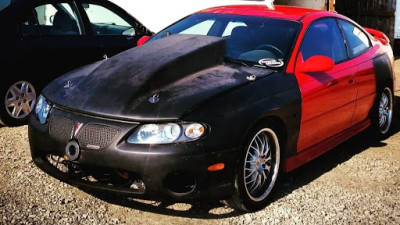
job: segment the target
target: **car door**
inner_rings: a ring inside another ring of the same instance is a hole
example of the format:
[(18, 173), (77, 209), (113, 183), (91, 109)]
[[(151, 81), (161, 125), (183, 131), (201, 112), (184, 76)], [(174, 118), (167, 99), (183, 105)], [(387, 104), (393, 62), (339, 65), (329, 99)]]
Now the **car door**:
[[(357, 92), (357, 88), (354, 75), (357, 71), (357, 67), (347, 60), (348, 57), (343, 36), (338, 26), (336, 19), (332, 18), (326, 18), (312, 22), (308, 28), (304, 36), (297, 59), (295, 74), (298, 80), (302, 96), (302, 112), (301, 125), (298, 143), (298, 151), (302, 151), (316, 144), (333, 137), (351, 126)], [(327, 56), (335, 62), (333, 69), (323, 72), (304, 73), (300, 72), (299, 68), (302, 63), (311, 57), (318, 55)]]
[(88, 33), (92, 42), (98, 44), (103, 50), (106, 55), (110, 57), (120, 52), (128, 49), (137, 46), (137, 42), (143, 35), (152, 35), (152, 33), (131, 15), (118, 6), (108, 1), (86, 0), (76, 0), (77, 5), (82, 15), (82, 18), (85, 22)]
[(357, 82), (358, 89), (357, 96), (357, 101), (352, 123), (355, 125), (361, 122), (367, 118), (370, 112), (370, 110), (374, 102), (376, 90), (376, 83), (375, 70), (373, 60), (375, 53), (372, 49), (372, 46), (367, 34), (358, 27), (351, 23), (347, 21), (343, 20), (338, 20), (341, 29), (345, 37), (348, 49), (349, 55), (353, 63), (352, 64), (357, 66), (358, 70), (355, 78)]
[(86, 32), (82, 21), (73, 1), (65, 0), (56, 0), (52, 1), (45, 1), (35, 4), (27, 13), (27, 18), (21, 24), (21, 40), (17, 48), (24, 52), (19, 60), (17, 60), (17, 64), (21, 65), (19, 74), (24, 74), (29, 73), (31, 77), (25, 79), (36, 81), (39, 88), (57, 77), (77, 67), (102, 59), (103, 53), (99, 46), (87, 39)]

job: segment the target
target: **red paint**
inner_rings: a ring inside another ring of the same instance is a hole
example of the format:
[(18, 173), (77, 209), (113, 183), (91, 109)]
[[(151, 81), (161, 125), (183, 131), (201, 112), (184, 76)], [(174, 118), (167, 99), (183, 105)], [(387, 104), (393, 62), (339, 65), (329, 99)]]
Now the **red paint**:
[(137, 46), (140, 46), (147, 42), (151, 37), (149, 36), (142, 36), (137, 42)]
[[(334, 66), (333, 69), (326, 72), (312, 73), (308, 73), (296, 72), (295, 74), (298, 80), (302, 96), (302, 114), (299, 138), (297, 152), (303, 151), (315, 144), (320, 142), (346, 129), (351, 126), (357, 93), (357, 87), (354, 82), (349, 82), (353, 79), (357, 69), (350, 61)], [(297, 67), (303, 66), (301, 53), (298, 58)]]
[(346, 17), (339, 14), (329, 12), (325, 11), (316, 11), (316, 12), (308, 14), (301, 18), (300, 22), (302, 23), (302, 28), (299, 33), (299, 37), (296, 41), (293, 49), (293, 53), (290, 58), (287, 65), (286, 70), (287, 73), (294, 73), (295, 69), (295, 66), (298, 52), (302, 42), (304, 35), (307, 30), (308, 26), (314, 21), (321, 18), (326, 17), (334, 17), (347, 20), (352, 21)]
[(370, 120), (365, 120), (365, 121), (347, 129), (336, 135), (331, 137), (323, 142), (317, 144), (313, 146), (306, 151), (304, 151), (296, 155), (285, 160), (283, 164), (283, 172), (289, 172), (293, 170), (315, 158), (323, 154), (333, 148), (360, 132), (366, 129), (370, 124)]
[(339, 144), (359, 132), (363, 130), (370, 125), (369, 114), (375, 98), (375, 74), (373, 65), (371, 59), (389, 50), (378, 41), (373, 41), (373, 47), (368, 51), (360, 56), (338, 64), (328, 71), (317, 73), (304, 72), (304, 63), (300, 52), (299, 51), (304, 36), (310, 23), (320, 18), (327, 17), (335, 17), (353, 22), (342, 15), (326, 12), (315, 12), (304, 17), (300, 20), (303, 26), (286, 69), (287, 73), (295, 73), (301, 90), (303, 104), (302, 105), (302, 112), (301, 125), (297, 148), (298, 154), (288, 159), (284, 163), (284, 170), (288, 172), (315, 158)]
[(375, 39), (379, 41), (384, 45), (388, 45), (388, 44), (390, 41), (388, 37), (382, 32), (371, 28), (368, 28), (364, 27), (365, 30), (372, 35)]
[(269, 17), (286, 19), (293, 20), (298, 20), (304, 16), (311, 13), (318, 12), (323, 12), (319, 10), (298, 7), (284, 6), (280, 6), (276, 5), (274, 9), (270, 9), (265, 5), (234, 5), (232, 6), (223, 6), (206, 9), (199, 12), (202, 13), (211, 13), (222, 14), (243, 15), (254, 16)]
[(299, 72), (306, 73), (323, 72), (328, 71), (334, 68), (335, 64), (333, 60), (329, 58), (330, 57), (316, 55), (311, 57), (304, 62), (299, 65)]
[[(354, 112), (352, 124), (356, 124), (364, 120), (368, 119), (369, 114), (370, 110), (373, 106), (376, 94), (376, 85), (375, 72), (373, 64), (371, 60), (368, 60), (364, 62), (357, 63), (358, 70), (356, 74), (356, 80), (358, 88), (357, 97), (356, 107)], [(374, 52), (375, 51), (371, 50), (357, 60), (360, 61), (364, 58), (369, 57), (373, 57)]]

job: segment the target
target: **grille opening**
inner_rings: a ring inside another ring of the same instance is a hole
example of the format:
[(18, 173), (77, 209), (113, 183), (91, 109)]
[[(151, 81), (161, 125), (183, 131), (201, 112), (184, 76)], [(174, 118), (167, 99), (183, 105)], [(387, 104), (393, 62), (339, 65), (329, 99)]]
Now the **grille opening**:
[(48, 154), (45, 159), (56, 169), (66, 175), (71, 179), (87, 183), (90, 183), (104, 186), (108, 188), (123, 188), (137, 194), (144, 194), (146, 189), (144, 183), (140, 180), (139, 176), (134, 173), (127, 171), (123, 171), (113, 168), (102, 167), (89, 165), (85, 165), (64, 159), (62, 156), (59, 156)]
[(86, 124), (79, 133), (77, 137), (78, 140), (82, 147), (83, 148), (93, 150), (99, 150), (103, 149), (109, 145), (116, 139), (120, 132), (119, 128), (104, 125), (94, 124)]
[(72, 134), (74, 127), (74, 122), (70, 119), (64, 117), (58, 116), (51, 116), (50, 120), (49, 131), (51, 136), (56, 140), (62, 143), (68, 143), (72, 136)]
[(194, 190), (196, 186), (196, 181), (193, 176), (189, 173), (185, 171), (175, 171), (177, 172), (170, 173), (165, 179), (165, 186), (172, 194), (179, 195), (185, 195), (189, 194), (194, 191)]

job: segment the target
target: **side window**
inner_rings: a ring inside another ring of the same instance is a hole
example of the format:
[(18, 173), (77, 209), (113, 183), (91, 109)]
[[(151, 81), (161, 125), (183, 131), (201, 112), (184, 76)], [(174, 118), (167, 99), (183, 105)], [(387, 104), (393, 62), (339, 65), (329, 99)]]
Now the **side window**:
[(347, 59), (347, 54), (343, 38), (335, 19), (331, 18), (319, 20), (311, 24), (308, 29), (306, 33), (302, 43), (301, 50), (303, 57), (303, 61), (311, 57), (311, 56), (320, 55), (326, 56), (332, 59), (336, 63), (342, 62)]
[(339, 24), (345, 36), (347, 43), (350, 57), (355, 57), (361, 54), (367, 50), (371, 46), (370, 41), (367, 35), (358, 28), (350, 23), (346, 22), (342, 20), (339, 20)]
[(95, 35), (120, 35), (135, 36), (136, 32), (133, 26), (115, 11), (111, 7), (107, 9), (106, 5), (91, 4), (85, 3), (83, 6), (91, 24), (91, 26)]
[(51, 4), (46, 4), (38, 6), (34, 9), (35, 15), (36, 15), (39, 28), (42, 35), (82, 35), (81, 23), (79, 23), (77, 15), (69, 3), (53, 3)]

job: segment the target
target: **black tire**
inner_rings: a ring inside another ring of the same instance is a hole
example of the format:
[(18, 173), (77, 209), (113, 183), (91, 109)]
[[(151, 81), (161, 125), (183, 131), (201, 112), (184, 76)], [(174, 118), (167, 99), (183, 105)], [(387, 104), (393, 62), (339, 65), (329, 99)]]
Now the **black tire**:
[(281, 154), (279, 138), (275, 128), (268, 126), (263, 126), (265, 127), (254, 129), (247, 138), (246, 144), (243, 148), (243, 152), (241, 155), (240, 163), (233, 178), (233, 193), (231, 197), (223, 201), (227, 206), (247, 212), (256, 211), (266, 207), (269, 201), (277, 180), (280, 166)]
[(26, 81), (17, 81), (1, 89), (0, 98), (0, 117), (2, 122), (7, 126), (19, 126), (27, 124), (29, 116), (33, 109), (36, 102), (37, 95), (34, 86), (30, 82)]
[(372, 112), (371, 119), (371, 124), (377, 138), (381, 140), (385, 139), (389, 136), (392, 125), (393, 120), (394, 102), (394, 96), (392, 90), (388, 87), (386, 87), (378, 91)]

